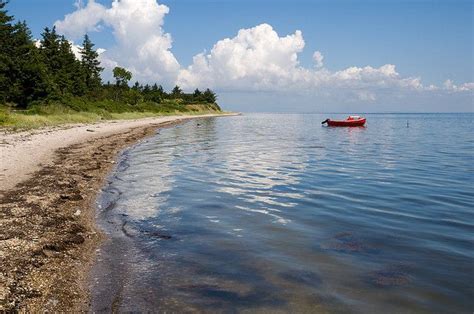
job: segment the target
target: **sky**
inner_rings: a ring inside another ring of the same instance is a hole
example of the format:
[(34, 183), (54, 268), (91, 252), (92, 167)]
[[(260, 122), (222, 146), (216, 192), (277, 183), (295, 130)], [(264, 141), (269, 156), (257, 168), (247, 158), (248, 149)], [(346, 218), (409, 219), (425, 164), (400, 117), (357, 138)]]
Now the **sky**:
[(360, 0), (120, 0), (11, 0), (7, 7), (10, 13), (20, 20), (26, 20), (36, 38), (40, 38), (43, 27), (56, 25), (58, 31), (79, 46), (84, 33), (88, 33), (100, 51), (101, 62), (105, 69), (103, 79), (112, 81), (111, 70), (114, 66), (122, 66), (130, 70), (136, 80), (146, 83), (158, 82), (168, 89), (177, 84), (187, 91), (209, 87), (219, 94), (219, 102), (225, 109), (238, 111), (315, 112), (474, 112), (473, 2), (468, 0)]

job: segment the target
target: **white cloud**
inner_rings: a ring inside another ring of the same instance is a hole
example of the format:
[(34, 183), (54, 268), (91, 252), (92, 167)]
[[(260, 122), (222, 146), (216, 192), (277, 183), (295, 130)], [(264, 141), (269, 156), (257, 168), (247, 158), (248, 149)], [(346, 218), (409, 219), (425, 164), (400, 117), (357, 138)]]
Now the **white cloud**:
[(81, 60), (82, 58), (80, 51), (81, 51), (82, 47), (78, 45), (75, 45), (74, 42), (70, 41), (69, 41), (71, 45), (71, 49), (73, 53), (74, 54), (76, 59)]
[(301, 31), (297, 31), (293, 34), (280, 38), (270, 25), (262, 24), (253, 28), (240, 30), (235, 38), (221, 40), (216, 43), (209, 54), (198, 54), (193, 59), (193, 64), (180, 72), (178, 83), (186, 88), (210, 86), (216, 88), (262, 90), (272, 86), (276, 87), (294, 81), (295, 75), (300, 76), (299, 69), (300, 69), (297, 54), (302, 51), (305, 45)]
[(313, 59), (317, 68), (323, 67), (324, 65), (323, 61), (324, 57), (320, 51), (315, 51), (313, 55)]
[(420, 79), (411, 77), (404, 78), (399, 75), (394, 65), (389, 64), (376, 68), (370, 66), (362, 67), (350, 67), (341, 71), (331, 72), (323, 67), (323, 56), (318, 50), (313, 54), (316, 69), (309, 69), (300, 65), (298, 54), (302, 52), (305, 44), (301, 31), (297, 31), (293, 34), (281, 38), (269, 24), (262, 24), (253, 28), (240, 30), (235, 38), (228, 38), (218, 41), (208, 54), (201, 53), (194, 57), (193, 64), (186, 69), (182, 69), (178, 78), (178, 84), (187, 89), (209, 86), (219, 90), (241, 90), (274, 91), (284, 90), (289, 92), (298, 93), (302, 92), (319, 94), (342, 93), (366, 101), (376, 101), (376, 95), (382, 91), (419, 90), (423, 89)]
[(106, 13), (106, 8), (102, 5), (97, 3), (93, 0), (90, 0), (87, 5), (88, 6), (83, 7), (82, 1), (77, 1), (75, 5), (77, 9), (75, 12), (66, 15), (62, 21), (56, 21), (55, 25), (59, 33), (61, 33), (71, 39), (77, 39), (83, 36), (85, 33), (99, 30), (98, 24), (104, 17)]
[(443, 87), (446, 90), (452, 92), (459, 92), (470, 91), (474, 91), (474, 82), (466, 83), (464, 83), (460, 85), (455, 85), (453, 81), (448, 79), (444, 82)]
[(178, 84), (186, 90), (209, 87), (221, 92), (251, 91), (262, 92), (283, 92), (294, 95), (302, 94), (320, 96), (330, 99), (364, 102), (368, 103), (378, 101), (380, 96), (398, 98), (415, 93), (447, 94), (452, 93), (473, 92), (474, 83), (455, 84), (449, 80), (441, 87), (431, 85), (424, 87), (419, 77), (404, 77), (397, 72), (395, 65), (388, 64), (378, 67), (368, 66), (360, 67), (354, 66), (334, 72), (324, 66), (324, 55), (319, 51), (315, 51), (313, 55), (314, 67), (303, 67), (298, 58), (305, 46), (302, 32), (298, 30), (286, 36), (281, 36), (268, 24), (262, 24), (251, 28), (239, 30), (235, 36), (217, 41), (208, 53), (201, 53), (194, 56), (191, 65), (185, 69), (181, 67), (172, 52), (172, 37), (163, 30), (164, 20), (170, 9), (154, 0), (113, 0), (110, 8), (91, 0), (85, 5), (79, 0), (76, 3), (76, 10), (55, 24), (59, 32), (66, 35), (70, 39), (77, 39), (87, 32), (100, 31), (106, 26), (111, 29), (115, 38), (115, 46), (109, 48), (99, 56), (103, 66), (109, 70), (116, 66), (123, 66), (133, 72), (134, 78), (143, 82), (158, 82), (166, 86)]
[(170, 34), (164, 33), (162, 27), (165, 15), (170, 11), (167, 6), (158, 4), (155, 0), (114, 0), (109, 8), (97, 3), (93, 0), (89, 0), (86, 6), (76, 3), (77, 10), (70, 14), (66, 15), (64, 19), (55, 23), (58, 31), (73, 40), (83, 36), (86, 32), (99, 31), (102, 25), (110, 26), (116, 39), (116, 46), (109, 49), (101, 56), (103, 66), (110, 70), (110, 66), (120, 65), (131, 70), (136, 79), (144, 81), (158, 81), (171, 84), (175, 82), (180, 67), (178, 62), (170, 50), (172, 46), (172, 39)]

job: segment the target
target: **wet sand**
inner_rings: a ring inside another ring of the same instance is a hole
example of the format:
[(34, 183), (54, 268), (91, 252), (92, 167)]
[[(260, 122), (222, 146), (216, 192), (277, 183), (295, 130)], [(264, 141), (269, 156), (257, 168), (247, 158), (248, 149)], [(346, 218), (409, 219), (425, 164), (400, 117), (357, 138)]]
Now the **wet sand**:
[(0, 135), (1, 178), (0, 193), (0, 311), (22, 310), (31, 312), (42, 311), (87, 311), (89, 306), (89, 293), (87, 289), (87, 275), (103, 236), (97, 228), (95, 222), (95, 198), (109, 172), (114, 166), (116, 155), (124, 148), (156, 133), (158, 128), (171, 126), (184, 120), (200, 116), (176, 116), (156, 118), (45, 129), (38, 131), (4, 134)]

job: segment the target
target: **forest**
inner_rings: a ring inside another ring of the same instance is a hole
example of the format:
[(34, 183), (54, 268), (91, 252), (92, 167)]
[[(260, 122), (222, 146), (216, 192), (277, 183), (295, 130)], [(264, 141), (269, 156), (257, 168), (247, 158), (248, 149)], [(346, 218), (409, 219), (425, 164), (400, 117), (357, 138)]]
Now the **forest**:
[(192, 93), (184, 93), (178, 85), (167, 93), (159, 83), (143, 84), (136, 82), (131, 86), (132, 73), (125, 68), (117, 67), (113, 69), (114, 82), (103, 82), (101, 76), (104, 69), (100, 66), (99, 55), (89, 36), (85, 33), (78, 57), (74, 54), (71, 43), (63, 36), (57, 33), (55, 27), (44, 29), (39, 40), (34, 39), (26, 21), (15, 22), (15, 18), (8, 13), (7, 8), (8, 1), (0, 0), (0, 125), (15, 124), (14, 118), (20, 115), (57, 115), (85, 113), (95, 114), (93, 119), (118, 118), (115, 114), (135, 112), (160, 114), (187, 112), (220, 111), (220, 107), (216, 104), (217, 95), (209, 89), (201, 92), (198, 88)]

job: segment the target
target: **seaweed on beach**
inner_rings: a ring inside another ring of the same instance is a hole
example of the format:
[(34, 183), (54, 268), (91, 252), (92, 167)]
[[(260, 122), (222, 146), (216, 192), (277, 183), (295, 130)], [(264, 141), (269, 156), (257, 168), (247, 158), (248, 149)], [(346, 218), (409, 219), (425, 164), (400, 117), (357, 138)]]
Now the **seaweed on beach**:
[(31, 178), (2, 193), (0, 200), (0, 263), (0, 312), (13, 312), (20, 311), (37, 312), (42, 311), (60, 312), (65, 311), (80, 312), (88, 305), (84, 302), (87, 289), (82, 285), (85, 270), (101, 237), (93, 225), (95, 195), (102, 185), (104, 177), (114, 163), (113, 158), (121, 148), (155, 132), (157, 125), (152, 125), (142, 128), (132, 129), (125, 132), (106, 136), (57, 150), (50, 164), (33, 174)]

